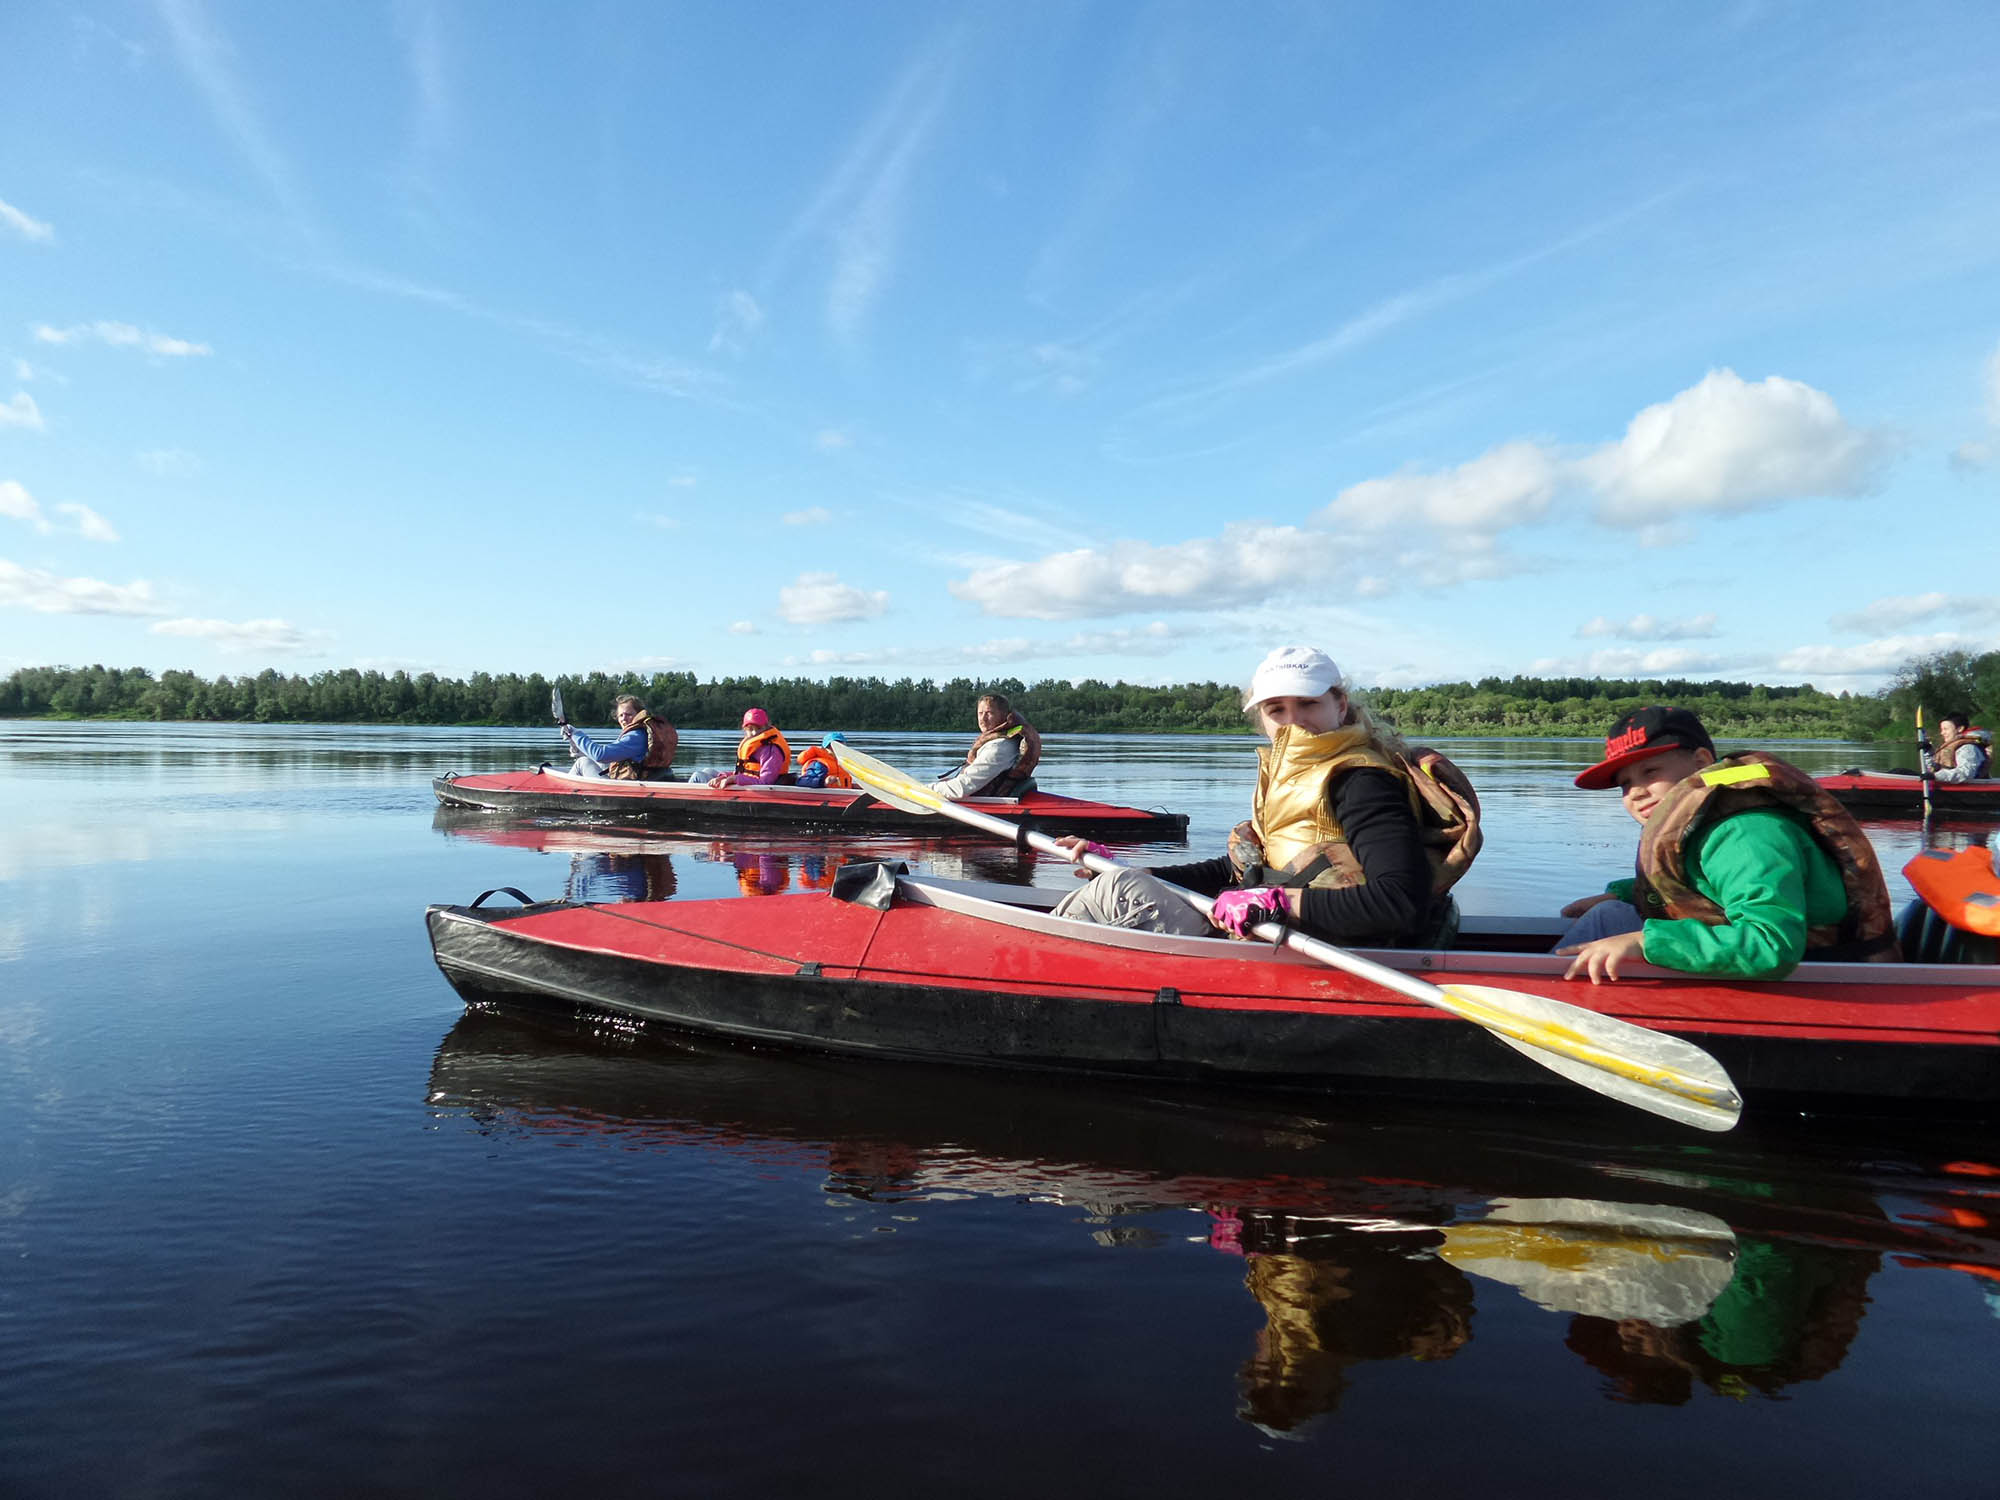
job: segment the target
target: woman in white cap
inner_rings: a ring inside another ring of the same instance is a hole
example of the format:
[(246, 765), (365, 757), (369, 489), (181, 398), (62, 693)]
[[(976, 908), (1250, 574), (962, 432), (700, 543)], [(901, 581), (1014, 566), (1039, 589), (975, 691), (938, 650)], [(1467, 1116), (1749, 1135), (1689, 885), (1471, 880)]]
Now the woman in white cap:
[[(1421, 834), (1416, 791), (1398, 754), (1403, 745), (1350, 698), (1337, 663), (1315, 647), (1285, 646), (1272, 651), (1258, 667), (1245, 698), (1245, 712), (1272, 743), (1258, 750), (1260, 768), (1251, 818), (1232, 831), (1227, 855), (1196, 863), (1098, 876), (1063, 899), (1054, 914), (1074, 919), (1184, 935), (1214, 935), (1217, 926), (1235, 936), (1271, 917), (1290, 920), (1307, 932), (1341, 943), (1408, 944), (1429, 938), (1451, 908), (1443, 897), (1434, 901), (1432, 868)], [(1161, 885), (1164, 881), (1214, 898), (1214, 925)], [(1059, 841), (1074, 859), (1103, 849), (1069, 837)]]

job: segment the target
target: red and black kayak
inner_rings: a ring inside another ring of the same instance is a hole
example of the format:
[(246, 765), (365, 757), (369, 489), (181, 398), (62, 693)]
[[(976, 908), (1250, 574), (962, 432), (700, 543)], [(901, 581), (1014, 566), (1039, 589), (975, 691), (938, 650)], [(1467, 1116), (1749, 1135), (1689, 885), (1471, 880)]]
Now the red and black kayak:
[[(660, 826), (822, 827), (847, 830), (920, 829), (933, 834), (953, 828), (934, 817), (902, 811), (854, 789), (823, 789), (782, 785), (711, 788), (704, 783), (681, 781), (625, 781), (579, 777), (544, 766), (533, 770), (442, 776), (432, 782), (439, 803), (529, 815), (635, 818)], [(1017, 798), (972, 798), (966, 805), (1043, 833), (1074, 834), (1107, 840), (1150, 841), (1185, 839), (1188, 815), (1109, 804), (1036, 791)]]
[[(1851, 811), (1917, 816), (1922, 808), (1922, 780), (1916, 773), (1871, 773), (1849, 771), (1816, 777), (1819, 784)], [(1986, 779), (1964, 783), (1932, 783), (1932, 807), (1939, 814), (2000, 817), (2000, 780)]]
[[(437, 964), (468, 1004), (551, 1006), (753, 1043), (841, 1053), (1022, 1068), (1356, 1092), (1459, 1096), (1474, 1092), (1582, 1094), (1466, 1023), (1285, 950), (1221, 939), (1175, 938), (1068, 922), (1046, 913), (1058, 892), (897, 876), (890, 867), (847, 867), (836, 895), (590, 905), (432, 906), (426, 914)], [(1560, 922), (1468, 918), (1453, 950), (1373, 950), (1370, 959), (1430, 979), (1499, 986), (1580, 1005), (1694, 1042), (1726, 1067), (1752, 1108), (1917, 1106), (1934, 1111), (2000, 1113), (2000, 964), (1805, 964), (1783, 983), (1740, 982), (1638, 966), (1634, 976), (1604, 987), (1561, 978), (1568, 961), (1550, 953)]]

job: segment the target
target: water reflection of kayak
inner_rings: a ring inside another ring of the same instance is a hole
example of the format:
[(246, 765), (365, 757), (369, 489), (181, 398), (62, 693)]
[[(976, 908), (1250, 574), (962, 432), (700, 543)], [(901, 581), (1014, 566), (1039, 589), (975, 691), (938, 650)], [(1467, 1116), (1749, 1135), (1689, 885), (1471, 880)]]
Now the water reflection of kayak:
[(1770, 1392), (1838, 1367), (1867, 1307), (1866, 1286), (1885, 1260), (1981, 1273), (2000, 1264), (2000, 1231), (1974, 1224), (1991, 1183), (1937, 1152), (1900, 1156), (1814, 1120), (1794, 1137), (1719, 1140), (1695, 1153), (1638, 1138), (1574, 1140), (1546, 1120), (1524, 1129), (1465, 1118), (1443, 1132), (1429, 1109), (1273, 1108), (1235, 1095), (1147, 1089), (797, 1055), (747, 1053), (697, 1038), (681, 1042), (469, 1012), (441, 1042), (430, 1074), (428, 1107), (497, 1139), (737, 1156), (760, 1173), (806, 1172), (838, 1198), (945, 1213), (962, 1199), (1065, 1208), (1106, 1247), (1201, 1243), (1235, 1266), (1266, 1321), (1238, 1370), (1239, 1414), (1276, 1433), (1298, 1429), (1338, 1404), (1355, 1364), (1385, 1359), (1448, 1359), (1474, 1337), (1473, 1307), (1511, 1287), (1567, 1324), (1555, 1335), (1635, 1400), (1680, 1400), (1691, 1385)]
[[(633, 818), (665, 826), (803, 826), (857, 830), (919, 828), (936, 833), (939, 821), (888, 806), (860, 791), (779, 785), (712, 788), (702, 783), (667, 781), (623, 781), (577, 777), (545, 767), (533, 770), (440, 776), (431, 783), (439, 803), (526, 815)], [(969, 798), (968, 805), (1043, 833), (1085, 835), (1097, 839), (1143, 841), (1184, 840), (1189, 820), (1186, 814), (1115, 805), (1036, 791), (1017, 798)]]
[[(1056, 892), (884, 875), (882, 907), (800, 894), (751, 903), (688, 900), (667, 908), (543, 904), (517, 909), (433, 906), (427, 914), (437, 963), (468, 1003), (540, 1003), (756, 1042), (869, 1055), (1313, 1089), (1361, 1089), (1458, 1097), (1470, 1089), (1586, 1100), (1587, 1096), (1461, 1022), (1377, 986), (1267, 945), (1168, 937), (1059, 921), (1045, 913)], [(1564, 980), (1567, 961), (1549, 952), (1558, 923), (1467, 918), (1452, 950), (1373, 952), (1374, 960), (1409, 973), (1562, 1000), (1688, 1039), (1720, 1059), (1756, 1110), (1806, 1103), (1816, 1108), (1871, 1109), (1903, 1104), (1979, 1115), (2000, 1103), (2000, 965), (1805, 963), (1785, 982), (1754, 983), (1654, 969), (1605, 987)]]

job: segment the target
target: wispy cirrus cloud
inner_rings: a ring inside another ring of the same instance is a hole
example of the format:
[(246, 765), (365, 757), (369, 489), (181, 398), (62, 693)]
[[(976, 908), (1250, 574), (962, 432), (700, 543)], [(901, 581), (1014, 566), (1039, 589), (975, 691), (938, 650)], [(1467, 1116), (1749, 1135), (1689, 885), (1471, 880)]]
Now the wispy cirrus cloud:
[(718, 299), (713, 330), (707, 347), (710, 352), (740, 355), (746, 352), (766, 320), (760, 303), (747, 291), (736, 289)]
[(130, 616), (155, 616), (167, 612), (144, 579), (121, 586), (86, 577), (62, 577), (44, 570), (27, 568), (0, 557), (0, 607), (23, 608), (37, 613)]
[(1528, 669), (1532, 674), (1544, 676), (1593, 676), (1632, 677), (1683, 676), (1693, 673), (1711, 673), (1726, 669), (1727, 660), (1714, 654), (1681, 647), (1662, 647), (1649, 650), (1633, 648), (1609, 648), (1591, 652), (1581, 657), (1545, 657), (1534, 660)]
[(153, 449), (141, 451), (135, 455), (135, 461), (148, 472), (163, 478), (182, 478), (191, 477), (200, 471), (200, 459), (193, 453), (179, 449)]
[(449, 78), (443, 16), (433, 0), (395, 0), (393, 26), (401, 44), (412, 96), (410, 128), (398, 177), (406, 198), (418, 211), (427, 211), (438, 195), (438, 166), (450, 143), (454, 113)]
[(18, 392), (10, 399), (0, 403), (0, 428), (14, 427), (36, 431), (44, 430), (44, 421), (38, 405), (28, 392)]
[(1008, 668), (1039, 661), (1080, 657), (1154, 657), (1172, 654), (1191, 634), (1158, 621), (1144, 627), (1077, 633), (1063, 638), (1041, 639), (1017, 636), (951, 646), (912, 646), (842, 651), (824, 648), (784, 659), (784, 665), (797, 667), (930, 665), (987, 668)]
[(18, 237), (33, 243), (54, 243), (56, 230), (49, 223), (36, 219), (4, 200), (0, 200), (0, 225)]
[(275, 145), (234, 66), (235, 48), (200, 0), (155, 0), (178, 60), (222, 131), (240, 153), (297, 229), (313, 234), (311, 206), (286, 155)]
[(843, 342), (857, 337), (894, 268), (913, 180), (949, 100), (964, 42), (963, 31), (956, 31), (926, 49), (909, 65), (780, 240), (769, 261), (768, 280), (802, 243), (822, 242), (831, 252), (824, 316), (831, 332)]
[(830, 510), (821, 506), (814, 506), (785, 513), (782, 517), (783, 524), (790, 526), (810, 526), (830, 524), (834, 518)]
[(94, 342), (117, 348), (132, 348), (148, 354), (168, 358), (209, 356), (213, 351), (208, 344), (174, 337), (145, 330), (128, 323), (106, 320), (60, 328), (45, 324), (34, 325), (32, 333), (37, 342), (59, 346)]
[(330, 632), (305, 630), (277, 617), (234, 622), (217, 619), (178, 618), (159, 621), (149, 628), (152, 634), (205, 641), (226, 655), (260, 654), (294, 656), (322, 655), (333, 637)]
[(796, 626), (858, 621), (878, 617), (886, 611), (889, 601), (888, 592), (864, 590), (841, 582), (834, 572), (806, 572), (779, 591), (779, 614), (787, 622)]

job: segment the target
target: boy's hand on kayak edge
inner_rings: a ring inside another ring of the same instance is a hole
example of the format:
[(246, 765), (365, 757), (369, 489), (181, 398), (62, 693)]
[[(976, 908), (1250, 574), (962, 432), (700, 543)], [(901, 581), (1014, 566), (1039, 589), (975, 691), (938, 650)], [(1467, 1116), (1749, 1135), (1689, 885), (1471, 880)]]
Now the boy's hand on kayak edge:
[(1583, 944), (1556, 950), (1558, 956), (1574, 954), (1574, 959), (1564, 973), (1564, 979), (1576, 979), (1585, 970), (1593, 984), (1618, 980), (1620, 964), (1632, 961), (1644, 962), (1643, 932), (1627, 932), (1599, 939)]

